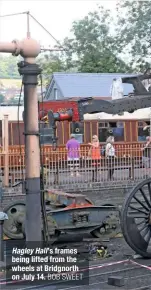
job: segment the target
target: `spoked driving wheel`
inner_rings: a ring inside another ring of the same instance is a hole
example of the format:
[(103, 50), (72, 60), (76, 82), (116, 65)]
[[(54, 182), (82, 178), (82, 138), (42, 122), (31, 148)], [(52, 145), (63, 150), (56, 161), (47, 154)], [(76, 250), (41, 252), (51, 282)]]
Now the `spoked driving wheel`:
[(130, 193), (126, 198), (123, 205), (121, 213), (121, 226), (124, 238), (130, 247), (138, 254), (142, 256), (147, 258), (151, 258), (151, 178), (138, 184)]
[(8, 216), (8, 220), (6, 220), (4, 221), (3, 230), (5, 235), (11, 239), (24, 239), (24, 235), (22, 231), (22, 226), (23, 222), (25, 219), (25, 202), (21, 201), (17, 201), (12, 203), (5, 208), (4, 207), (4, 211)]

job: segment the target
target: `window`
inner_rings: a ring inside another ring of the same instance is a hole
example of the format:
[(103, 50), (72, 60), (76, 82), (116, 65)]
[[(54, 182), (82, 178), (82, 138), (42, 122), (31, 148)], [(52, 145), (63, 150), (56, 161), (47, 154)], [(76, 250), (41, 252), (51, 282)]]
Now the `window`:
[(54, 88), (54, 99), (57, 100), (58, 98), (58, 92), (57, 88)]
[(70, 125), (70, 130), (71, 134), (73, 134), (76, 140), (79, 141), (80, 144), (83, 143), (84, 139), (84, 123), (82, 122), (71, 122)]
[(53, 133), (53, 129), (49, 127), (49, 124), (42, 122), (40, 124), (40, 143), (43, 144), (52, 144), (53, 138), (54, 137)]
[(98, 127), (99, 132), (98, 133), (99, 141), (102, 142), (106, 142), (106, 141), (108, 134), (109, 127), (109, 123), (105, 122), (100, 122), (99, 125), (99, 129)]
[(110, 127), (112, 128), (114, 139), (115, 137), (115, 142), (120, 142), (124, 141), (124, 122), (118, 122), (114, 123), (110, 123)]
[(102, 142), (106, 142), (106, 140), (109, 135), (113, 135), (115, 139), (115, 142), (119, 142), (124, 141), (124, 122), (102, 122), (100, 123), (99, 124), (99, 141)]
[(74, 138), (81, 144), (83, 143), (83, 135), (81, 134), (73, 134)]
[(146, 141), (146, 137), (150, 135), (150, 128), (146, 128), (146, 130), (143, 129), (147, 126), (150, 126), (150, 122), (148, 121), (140, 122), (139, 120), (138, 125), (138, 140), (139, 142), (144, 141)]

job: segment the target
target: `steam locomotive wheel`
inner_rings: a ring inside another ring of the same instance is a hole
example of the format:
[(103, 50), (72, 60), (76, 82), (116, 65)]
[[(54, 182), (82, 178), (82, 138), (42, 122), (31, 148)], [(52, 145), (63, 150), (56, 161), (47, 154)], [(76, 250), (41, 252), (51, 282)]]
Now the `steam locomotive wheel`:
[[(8, 220), (6, 220), (4, 221), (3, 230), (5, 235), (11, 239), (24, 239), (25, 237), (25, 202), (21, 201), (17, 201), (10, 204), (5, 208), (4, 207), (4, 211), (8, 216)], [(55, 242), (58, 238), (60, 234), (60, 232), (55, 224), (55, 220), (54, 222), (51, 217), (47, 216), (47, 219), (48, 225), (50, 228), (51, 231), (52, 226), (56, 228), (55, 230), (55, 234), (54, 232), (52, 236), (50, 233), (50, 241), (51, 243)]]
[(8, 216), (8, 220), (5, 220), (4, 223), (3, 228), (4, 234), (8, 237), (12, 239), (23, 239), (24, 237), (24, 235), (22, 231), (22, 222), (24, 221), (25, 217), (25, 203), (22, 201), (18, 201), (12, 203), (6, 207), (5, 206), (4, 211)]
[(146, 258), (151, 258), (151, 178), (138, 184), (128, 195), (125, 200), (122, 208), (121, 215), (121, 226), (124, 237), (128, 245), (138, 254)]

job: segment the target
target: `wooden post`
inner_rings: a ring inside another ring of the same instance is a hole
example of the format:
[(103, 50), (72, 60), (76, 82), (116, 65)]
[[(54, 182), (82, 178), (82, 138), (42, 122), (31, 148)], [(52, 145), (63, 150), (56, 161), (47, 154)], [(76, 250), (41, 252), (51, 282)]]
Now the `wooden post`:
[(2, 152), (4, 152), (4, 119), (2, 119), (2, 144), (1, 142), (2, 148)]
[(7, 187), (8, 185), (9, 187), (9, 157), (8, 142), (8, 115), (4, 115), (4, 126), (3, 143), (4, 155), (5, 153), (4, 158), (4, 178), (3, 185)]

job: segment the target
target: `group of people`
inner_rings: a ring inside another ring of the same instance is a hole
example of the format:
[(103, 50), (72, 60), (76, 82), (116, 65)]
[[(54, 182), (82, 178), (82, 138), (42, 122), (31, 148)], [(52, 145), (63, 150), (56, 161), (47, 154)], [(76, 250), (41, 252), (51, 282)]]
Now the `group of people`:
[[(88, 153), (88, 157), (92, 159), (94, 162), (94, 166), (95, 164), (97, 168), (98, 167), (100, 159), (101, 159), (102, 155), (108, 159), (110, 165), (108, 171), (108, 178), (109, 180), (113, 179), (114, 169), (114, 158), (116, 158), (114, 144), (114, 138), (113, 136), (109, 136), (106, 141), (106, 146), (101, 150), (99, 140), (97, 135), (94, 135), (92, 138), (92, 142), (87, 144), (90, 146)], [(75, 164), (76, 164), (74, 168), (72, 163), (71, 165), (70, 163), (71, 167), (70, 165), (71, 176), (75, 176), (74, 175), (75, 172), (76, 176), (79, 176), (78, 167), (78, 162), (81, 156), (80, 155), (80, 143), (75, 139), (74, 135), (71, 135), (71, 137), (69, 141), (67, 142), (66, 147), (68, 154), (68, 159), (69, 163), (76, 161)]]
[[(102, 156), (106, 157), (109, 162), (107, 163), (109, 164), (108, 169), (108, 174), (107, 178), (108, 180), (112, 180), (113, 179), (114, 169), (114, 161), (116, 157), (114, 143), (114, 136), (110, 136), (107, 138), (105, 147), (101, 150), (98, 137), (99, 136), (95, 135), (92, 138), (92, 142), (87, 144), (89, 145), (88, 157), (92, 159), (94, 161), (93, 165), (94, 164), (98, 170), (99, 166), (99, 162)], [(68, 160), (70, 164), (70, 168), (71, 176), (74, 176), (74, 172), (78, 177), (79, 175), (79, 170), (78, 172), (79, 164), (79, 160), (81, 156), (80, 147), (80, 143), (75, 139), (74, 135), (71, 135), (71, 139), (67, 142), (66, 147), (68, 154)], [(144, 177), (146, 178), (150, 176), (151, 160), (151, 136), (147, 136), (149, 137), (146, 137), (146, 145), (141, 148), (142, 152), (142, 159), (145, 170), (145, 175)], [(73, 160), (74, 162), (74, 167), (73, 164)]]

